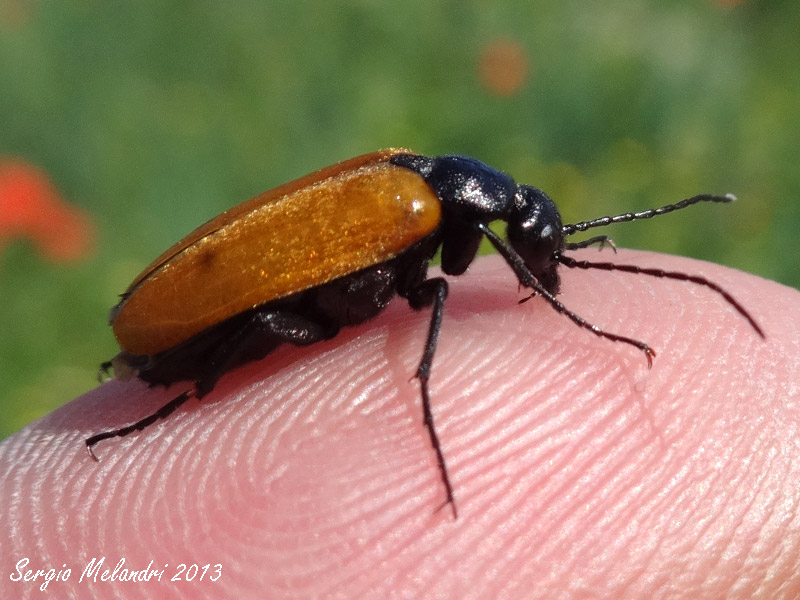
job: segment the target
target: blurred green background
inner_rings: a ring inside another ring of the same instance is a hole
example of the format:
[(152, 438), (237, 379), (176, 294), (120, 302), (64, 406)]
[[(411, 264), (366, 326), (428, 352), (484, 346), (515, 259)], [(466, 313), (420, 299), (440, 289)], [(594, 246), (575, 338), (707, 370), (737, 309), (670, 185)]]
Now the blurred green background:
[[(800, 14), (794, 1), (632, 0), (595, 3), (558, 0), (505, 2), (413, 0), (401, 2), (215, 1), (141, 0), (0, 0), (0, 158), (27, 162), (44, 171), (64, 201), (94, 223), (94, 237), (85, 229), (87, 248), (70, 261), (49, 259), (31, 238), (0, 229), (0, 438), (96, 385), (96, 366), (118, 350), (105, 318), (116, 297), (152, 258), (204, 220), (248, 197), (330, 163), (382, 147), (403, 145), (425, 154), (460, 153), (474, 156), (548, 192), (559, 204), (566, 222), (659, 205), (701, 192), (735, 192), (741, 200), (732, 206), (702, 206), (652, 222), (617, 226), (612, 235), (619, 245), (699, 256), (799, 287), (800, 267), (792, 249), (800, 222), (800, 181), (794, 164), (800, 154)], [(60, 219), (44, 209), (45, 222)]]

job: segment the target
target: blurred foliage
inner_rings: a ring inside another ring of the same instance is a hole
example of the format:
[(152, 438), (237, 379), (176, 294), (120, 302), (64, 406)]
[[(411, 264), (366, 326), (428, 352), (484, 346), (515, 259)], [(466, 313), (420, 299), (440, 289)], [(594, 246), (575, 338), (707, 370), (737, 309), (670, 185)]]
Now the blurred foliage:
[(118, 350), (106, 322), (107, 311), (137, 272), (158, 253), (200, 223), (234, 203), (321, 166), (380, 147), (404, 145), (424, 154), (459, 153), (475, 156), (547, 191), (559, 204), (566, 222), (649, 207), (707, 191), (736, 193), (741, 201), (731, 207), (702, 206), (652, 222), (618, 226), (612, 234), (619, 245), (685, 254), (723, 263), (795, 286), (800, 285), (800, 265), (788, 249), (800, 223), (800, 183), (794, 163), (800, 152), (797, 112), (800, 83), (800, 11), (790, 1), (633, 0), (592, 3), (557, 0), (499, 2), (414, 0), (398, 3), (368, 1), (242, 0), (233, 4), (199, 0), (0, 0), (0, 155), (24, 160), (44, 170), (66, 201), (93, 217), (98, 233), (94, 252), (76, 264), (49, 262), (26, 240), (0, 245), (0, 438), (95, 385), (96, 365)]

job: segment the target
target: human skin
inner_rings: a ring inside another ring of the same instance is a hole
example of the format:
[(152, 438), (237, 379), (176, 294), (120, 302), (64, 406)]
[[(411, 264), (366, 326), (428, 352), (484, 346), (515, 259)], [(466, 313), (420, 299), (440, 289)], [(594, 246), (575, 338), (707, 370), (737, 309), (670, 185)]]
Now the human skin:
[[(264, 359), (228, 373), (202, 402), (192, 399), (167, 419), (139, 433), (98, 443), (99, 464), (89, 459), (82, 440), (93, 434), (125, 425), (151, 413), (188, 386), (149, 389), (139, 381), (105, 383), (0, 443), (0, 510), (2, 514), (0, 597), (39, 597), (40, 583), (16, 581), (18, 560), (31, 559), (25, 569), (71, 569), (69, 580), (49, 582), (51, 597), (368, 598), (800, 598), (800, 292), (720, 265), (652, 253), (579, 251), (577, 256), (703, 274), (730, 291), (763, 327), (764, 340), (714, 292), (697, 285), (623, 273), (562, 269), (562, 303), (603, 329), (645, 341), (658, 353), (650, 370), (641, 351), (582, 331), (539, 298), (517, 304), (526, 295), (500, 257), (479, 258), (464, 277), (452, 278), (430, 384), (433, 409), (459, 512), (457, 521), (443, 504), (444, 489), (421, 414), (418, 382), (414, 378), (431, 312), (414, 312), (400, 299), (370, 323), (343, 330), (336, 339), (304, 348), (283, 347)], [(109, 571), (123, 558), (128, 569), (165, 569), (161, 582), (78, 581), (90, 559), (103, 557)], [(179, 564), (210, 566), (203, 581), (171, 582)], [(222, 577), (209, 580), (219, 564)]]

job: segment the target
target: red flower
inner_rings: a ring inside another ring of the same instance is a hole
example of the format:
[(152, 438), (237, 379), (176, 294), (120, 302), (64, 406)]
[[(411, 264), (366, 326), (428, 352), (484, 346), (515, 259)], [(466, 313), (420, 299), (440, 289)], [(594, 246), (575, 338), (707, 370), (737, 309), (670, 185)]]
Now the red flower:
[(90, 254), (94, 243), (95, 230), (93, 221), (87, 212), (66, 203), (43, 171), (19, 159), (0, 159), (0, 248), (11, 239), (18, 238), (30, 240), (45, 258), (57, 262), (82, 260)]

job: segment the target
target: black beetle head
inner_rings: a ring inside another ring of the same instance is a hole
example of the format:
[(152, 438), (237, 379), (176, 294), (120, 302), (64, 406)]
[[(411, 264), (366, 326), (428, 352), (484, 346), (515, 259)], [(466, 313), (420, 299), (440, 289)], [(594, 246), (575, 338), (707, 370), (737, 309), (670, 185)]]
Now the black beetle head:
[(560, 214), (553, 200), (540, 190), (529, 185), (518, 185), (513, 211), (508, 219), (507, 230), (507, 238), (514, 250), (521, 256), (529, 270), (550, 293), (557, 294), (559, 290), (558, 255), (565, 245)]

